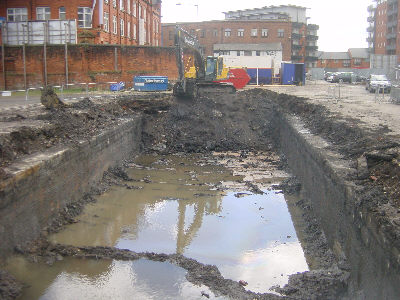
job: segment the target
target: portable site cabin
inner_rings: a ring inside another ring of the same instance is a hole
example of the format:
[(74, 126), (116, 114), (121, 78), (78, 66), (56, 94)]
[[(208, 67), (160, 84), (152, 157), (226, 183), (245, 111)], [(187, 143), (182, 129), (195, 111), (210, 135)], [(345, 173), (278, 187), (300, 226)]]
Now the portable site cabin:
[(305, 64), (303, 63), (292, 63), (282, 62), (281, 67), (281, 84), (284, 85), (293, 85), (291, 84), (300, 85), (305, 85), (306, 73), (305, 68)]

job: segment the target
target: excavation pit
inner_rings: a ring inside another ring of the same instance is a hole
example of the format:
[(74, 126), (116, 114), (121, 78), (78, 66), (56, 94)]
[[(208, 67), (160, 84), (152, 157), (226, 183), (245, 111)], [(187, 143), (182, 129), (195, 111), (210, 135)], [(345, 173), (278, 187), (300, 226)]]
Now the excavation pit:
[[(103, 131), (90, 136), (83, 126), (81, 139), (63, 149), (50, 147), (44, 155), (35, 153), (19, 157), (19, 162), (1, 162), (5, 165), (0, 229), (2, 254), (15, 250), (31, 261), (42, 261), (56, 264), (56, 257), (103, 260), (132, 261), (144, 259), (171, 263), (188, 271), (186, 279), (193, 284), (207, 286), (213, 295), (243, 299), (280, 299), (278, 294), (298, 299), (398, 299), (399, 255), (396, 194), (389, 184), (387, 170), (397, 171), (397, 143), (388, 139), (378, 130), (367, 132), (348, 120), (333, 117), (318, 105), (310, 105), (305, 99), (276, 94), (257, 89), (215, 99), (200, 98), (195, 101), (183, 101), (164, 96), (153, 99), (133, 99), (127, 96), (117, 100), (110, 109), (94, 109), (95, 104), (86, 102), (71, 114), (84, 125), (94, 119), (102, 124)], [(251, 269), (245, 263), (262, 261), (268, 260), (260, 249), (268, 249), (268, 241), (258, 244), (256, 237), (271, 235), (282, 249), (298, 239), (306, 264), (301, 268), (280, 273), (288, 281), (286, 286), (269, 291), (270, 286), (286, 282), (265, 282), (268, 276), (264, 269), (263, 282), (258, 282), (250, 275), (243, 279), (243, 275)], [(284, 169), (298, 180), (265, 170), (229, 174), (230, 180), (221, 180), (220, 165), (231, 170), (243, 160), (253, 157), (257, 159), (242, 165), (242, 169), (250, 170), (261, 162), (274, 162), (279, 170)], [(197, 156), (194, 168), (172, 182), (176, 170), (187, 167), (188, 162), (181, 161), (174, 167), (167, 167), (175, 158), (186, 159)], [(8, 145), (17, 156), (26, 131), (12, 135), (17, 143)], [(287, 207), (274, 207), (279, 213), (267, 215), (274, 210), (265, 203), (269, 202), (287, 204), (291, 217), (287, 219)], [(70, 108), (66, 107), (56, 117), (67, 121)], [(228, 245), (229, 252), (214, 246), (213, 239)], [(210, 183), (214, 177), (225, 184), (196, 185), (196, 181)], [(59, 134), (56, 128), (40, 138), (56, 141), (51, 134)], [(31, 131), (28, 138), (36, 150), (41, 144), (35, 144), (35, 131)], [(132, 158), (143, 152), (150, 154), (134, 164)], [(155, 197), (143, 203), (140, 193), (148, 193)], [(212, 170), (199, 174), (195, 168), (207, 168), (211, 162)], [(279, 234), (270, 228), (271, 223), (282, 225)], [(111, 167), (124, 164), (132, 182), (121, 169)], [(238, 214), (244, 216), (246, 223), (240, 227)], [(107, 118), (112, 121), (110, 129), (103, 121)], [(171, 189), (169, 193), (160, 193), (160, 188)], [(279, 188), (272, 189), (271, 184), (278, 184), (283, 181)], [(72, 125), (68, 137), (76, 134)], [(218, 164), (211, 156), (217, 152)], [(298, 196), (290, 195), (301, 187)], [(125, 203), (118, 207), (115, 198)], [(196, 221), (200, 219), (202, 225), (198, 230)], [(267, 158), (259, 158), (264, 153), (269, 153)], [(271, 222), (258, 223), (261, 218)], [(52, 124), (55, 119), (45, 117)], [(234, 160), (228, 156), (236, 152)], [(121, 217), (114, 217), (119, 209)], [(92, 205), (93, 196), (98, 202)], [(211, 232), (223, 237), (218, 239)], [(152, 172), (160, 172), (157, 178)], [(85, 203), (87, 208), (80, 214)], [(268, 174), (268, 179), (259, 175)]]

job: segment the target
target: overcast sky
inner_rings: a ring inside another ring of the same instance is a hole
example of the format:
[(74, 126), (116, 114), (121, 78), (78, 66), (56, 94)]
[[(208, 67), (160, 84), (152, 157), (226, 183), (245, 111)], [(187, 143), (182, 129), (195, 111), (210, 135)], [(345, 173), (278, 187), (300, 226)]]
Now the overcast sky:
[(350, 48), (366, 48), (367, 44), (366, 40), (367, 36), (366, 29), (368, 25), (367, 20), (368, 13), (367, 6), (372, 4), (372, 0), (289, 0), (287, 1), (277, 0), (172, 0), (162, 0), (162, 22), (165, 23), (219, 20), (224, 19), (223, 12), (235, 10), (257, 8), (274, 5), (285, 5), (289, 4), (307, 7), (307, 16), (310, 17), (309, 22), (320, 26), (318, 33), (319, 37), (318, 45), (320, 51), (346, 51)]

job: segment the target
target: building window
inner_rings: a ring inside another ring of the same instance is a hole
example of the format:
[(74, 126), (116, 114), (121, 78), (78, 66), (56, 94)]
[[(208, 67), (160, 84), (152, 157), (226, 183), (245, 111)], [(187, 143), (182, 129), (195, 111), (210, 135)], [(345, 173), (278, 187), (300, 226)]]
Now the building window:
[(7, 11), (7, 21), (17, 21), (15, 22), (22, 21), (27, 21), (27, 8), (8, 8)]
[(117, 6), (117, 0), (113, 0), (113, 7), (116, 8)]
[(350, 61), (346, 60), (344, 60), (343, 63), (343, 67), (350, 67)]
[(283, 36), (284, 38), (284, 29), (278, 29), (278, 37), (282, 38)]
[(361, 59), (359, 58), (355, 58), (354, 61), (354, 65), (361, 65)]
[(109, 0), (104, 0), (104, 3), (107, 4), (109, 3)]
[(244, 56), (252, 56), (252, 51), (250, 51), (246, 50), (245, 52), (244, 50)]
[(39, 20), (49, 20), (51, 17), (50, 7), (37, 7), (36, 10), (36, 19)]
[(146, 22), (147, 20), (147, 12), (146, 7), (143, 7), (143, 17)]
[(261, 52), (260, 51), (256, 51), (256, 56), (261, 56)]
[(65, 7), (59, 7), (59, 19), (62, 20), (66, 20), (66, 11)]
[(104, 25), (104, 31), (109, 32), (109, 13), (105, 12), (104, 13), (103, 19)]
[(253, 37), (257, 37), (258, 34), (258, 30), (256, 29), (251, 29), (251, 36)]
[(133, 39), (136, 40), (136, 31), (137, 27), (136, 29), (136, 24), (133, 24)]
[(218, 31), (219, 30), (215, 29), (213, 31), (213, 36), (216, 37), (218, 36)]
[(174, 38), (174, 33), (172, 29), (170, 32), (169, 30), (169, 40), (173, 40)]
[(117, 17), (115, 16), (113, 16), (113, 34), (117, 34)]
[(261, 36), (264, 37), (268, 37), (268, 29), (262, 29)]
[(120, 19), (120, 35), (123, 36), (124, 36), (125, 32), (124, 31), (125, 27), (124, 29), (124, 20), (122, 19)]
[(134, 17), (136, 17), (136, 7), (137, 9), (136, 5), (136, 1), (133, 1), (132, 8), (132, 12)]
[(244, 29), (238, 29), (237, 35), (239, 36), (237, 37), (243, 37), (244, 35)]
[(225, 29), (224, 33), (225, 37), (230, 37), (231, 35), (231, 29)]
[(241, 55), (241, 51), (236, 51), (236, 55), (239, 56)]
[(127, 13), (130, 14), (131, 14), (131, 0), (127, 0)]
[(203, 38), (205, 37), (205, 30), (201, 30), (200, 33), (200, 37)]
[(123, 11), (124, 11), (124, 4), (125, 0), (120, 0), (120, 10)]
[(131, 38), (131, 22), (128, 21), (127, 26), (127, 37), (130, 38)]
[(91, 28), (92, 26), (92, 19), (91, 21), (92, 14), (91, 16), (92, 9), (89, 7), (78, 7), (78, 27), (83, 28)]
[(142, 7), (139, 3), (138, 9), (139, 7), (139, 19), (142, 19)]

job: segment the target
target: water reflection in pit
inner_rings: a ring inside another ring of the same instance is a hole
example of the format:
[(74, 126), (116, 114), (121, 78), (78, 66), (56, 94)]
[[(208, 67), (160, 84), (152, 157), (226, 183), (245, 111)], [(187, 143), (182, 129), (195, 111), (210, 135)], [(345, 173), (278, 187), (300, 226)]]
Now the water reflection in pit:
[(224, 277), (236, 280), (246, 280), (249, 284), (246, 288), (256, 292), (267, 292), (271, 286), (285, 284), (289, 275), (298, 272), (308, 270), (302, 249), (297, 237), (283, 194), (265, 188), (263, 196), (244, 190), (237, 192), (226, 192), (219, 190), (221, 182), (240, 182), (242, 177), (232, 176), (230, 171), (220, 166), (211, 165), (195, 157), (189, 158), (182, 158), (175, 156), (164, 158), (147, 156), (141, 158), (137, 163), (144, 167), (132, 169), (128, 172), (136, 181), (129, 183), (134, 189), (115, 188), (98, 199), (98, 203), (88, 206), (84, 213), (80, 218), (81, 222), (71, 225), (65, 230), (51, 237), (55, 242), (80, 246), (87, 245), (96, 245), (113, 246), (138, 252), (179, 253), (203, 263), (216, 265)]
[(24, 289), (23, 295), (19, 299), (61, 300), (92, 299), (122, 299), (202, 299), (202, 293), (208, 295), (210, 299), (224, 299), (224, 297), (216, 297), (206, 286), (195, 286), (186, 280), (186, 270), (169, 263), (154, 262), (146, 260), (128, 261), (83, 260), (70, 258), (56, 263), (52, 266), (30, 263), (20, 257), (14, 257), (9, 261), (8, 268), (12, 268), (13, 273), (16, 278), (28, 284), (28, 288)]

